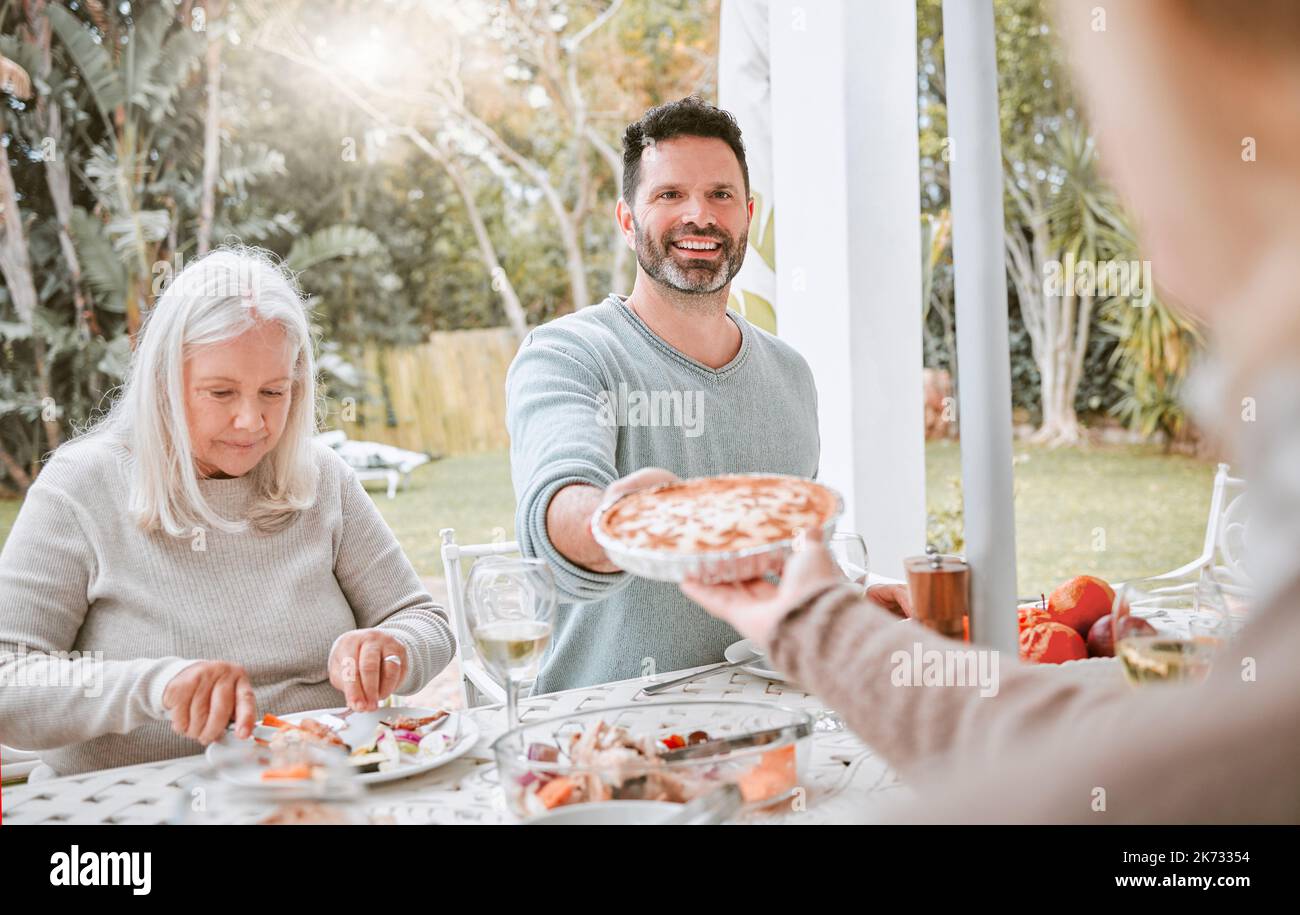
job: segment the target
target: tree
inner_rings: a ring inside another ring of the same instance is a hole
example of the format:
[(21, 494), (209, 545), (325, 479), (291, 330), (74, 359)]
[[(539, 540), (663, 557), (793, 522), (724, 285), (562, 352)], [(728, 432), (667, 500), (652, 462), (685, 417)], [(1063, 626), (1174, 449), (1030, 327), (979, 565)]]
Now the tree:
[[(1012, 204), (1005, 233), (1009, 270), (1039, 372), (1042, 421), (1034, 439), (1051, 444), (1076, 443), (1082, 436), (1075, 405), (1094, 315), (1099, 265), (1124, 253), (1120, 211), (1114, 197), (1098, 175), (1094, 143), (1078, 124), (1069, 124), (1052, 133), (1041, 158), (1008, 163), (1005, 179), (1007, 195)], [(1062, 280), (1054, 285), (1048, 281), (1055, 273)]]

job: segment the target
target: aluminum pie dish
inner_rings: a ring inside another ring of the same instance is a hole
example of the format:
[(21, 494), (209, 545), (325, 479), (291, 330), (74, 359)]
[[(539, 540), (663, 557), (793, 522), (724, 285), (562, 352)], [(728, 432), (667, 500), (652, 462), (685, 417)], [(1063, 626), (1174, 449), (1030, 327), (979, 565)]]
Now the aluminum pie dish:
[[(639, 801), (684, 803), (728, 782), (738, 784), (748, 810), (776, 809), (801, 786), (812, 749), (813, 720), (809, 713), (763, 703), (739, 701), (652, 701), (567, 714), (524, 724), (503, 734), (493, 744), (499, 778), (509, 811), (523, 819), (535, 818), (570, 806)], [(581, 737), (599, 724), (626, 729), (630, 736), (656, 742), (674, 735), (684, 737), (701, 730), (714, 740), (779, 729), (779, 736), (759, 746), (742, 747), (712, 756), (664, 761), (633, 754), (605, 751), (594, 764), (578, 764), (566, 753), (574, 737)], [(535, 758), (539, 746), (559, 749), (556, 760)]]
[(623, 570), (648, 579), (667, 582), (679, 582), (694, 579), (709, 583), (719, 583), (750, 580), (771, 573), (779, 573), (786, 559), (794, 550), (795, 538), (788, 538), (742, 549), (705, 552), (683, 552), (630, 546), (606, 532), (604, 524), (606, 517), (626, 499), (705, 479), (767, 478), (796, 480), (818, 486), (834, 498), (834, 506), (820, 532), (823, 542), (829, 540), (844, 509), (843, 499), (835, 490), (809, 479), (790, 475), (756, 473), (752, 474), (735, 474), (675, 481), (628, 494), (598, 510), (592, 521), (593, 536), (612, 562)]

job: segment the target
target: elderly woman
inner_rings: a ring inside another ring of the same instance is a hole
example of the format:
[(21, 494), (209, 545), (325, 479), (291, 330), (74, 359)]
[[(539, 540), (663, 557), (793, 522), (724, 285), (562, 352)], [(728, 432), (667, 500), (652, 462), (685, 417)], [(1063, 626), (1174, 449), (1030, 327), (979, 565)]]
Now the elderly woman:
[(141, 334), (126, 385), (108, 415), (91, 431), (56, 450), (30, 489), (0, 560), (0, 742), (35, 751), (59, 775), (191, 754), (220, 736), (233, 720), (238, 736), (249, 736), (258, 708), (279, 713), (341, 705), (369, 711), (392, 692), (414, 693), (449, 663), (455, 646), (444, 612), (434, 604), (356, 476), (335, 453), (313, 441), (316, 400), (315, 364), (305, 304), (291, 277), (255, 251), (222, 249), (186, 267), (161, 296)]
[(728, 586), (685, 585), (687, 594), (770, 650), (775, 663), (843, 713), (851, 727), (901, 771), (915, 790), (909, 808), (889, 812), (904, 820), (1068, 822), (1300, 822), (1300, 473), (1300, 306), (1294, 268), (1300, 233), (1300, 5), (1284, 0), (1231, 4), (1210, 0), (1148, 0), (1113, 10), (1107, 27), (1099, 28), (1095, 3), (1066, 0), (1058, 11), (1113, 179), (1135, 209), (1154, 270), (1168, 296), (1201, 317), (1212, 336), (1215, 365), (1204, 367), (1196, 385), (1202, 420), (1232, 445), (1255, 494), (1252, 541), (1258, 591), (1249, 623), (1201, 684), (1142, 688), (1075, 681), (1050, 668), (1001, 667), (1000, 690), (990, 698), (978, 686), (916, 687), (893, 685), (891, 657), (899, 650), (964, 648), (873, 607), (844, 585), (824, 547), (809, 548), (791, 559), (778, 588), (759, 582)]

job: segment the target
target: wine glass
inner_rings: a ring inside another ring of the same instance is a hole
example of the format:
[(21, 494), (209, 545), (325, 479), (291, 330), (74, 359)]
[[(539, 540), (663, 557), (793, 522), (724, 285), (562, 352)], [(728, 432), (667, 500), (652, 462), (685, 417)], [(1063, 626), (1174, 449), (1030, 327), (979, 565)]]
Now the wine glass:
[(1208, 570), (1203, 570), (1196, 584), (1157, 579), (1149, 579), (1126, 583), (1115, 597), (1111, 617), (1115, 651), (1130, 682), (1137, 685), (1155, 682), (1196, 681), (1205, 677), (1217, 652), (1235, 633), (1236, 625), (1217, 582)]
[(835, 532), (826, 544), (841, 569), (850, 581), (861, 586), (862, 593), (865, 595), (868, 585), (868, 553), (863, 539), (859, 534), (851, 532)]
[(512, 729), (518, 725), (518, 693), (523, 682), (534, 679), (551, 638), (556, 599), (554, 579), (548, 564), (544, 560), (515, 557), (490, 556), (479, 560), (472, 568), (466, 586), (467, 621), (478, 654), (486, 668), (504, 684), (506, 695), (507, 726)]

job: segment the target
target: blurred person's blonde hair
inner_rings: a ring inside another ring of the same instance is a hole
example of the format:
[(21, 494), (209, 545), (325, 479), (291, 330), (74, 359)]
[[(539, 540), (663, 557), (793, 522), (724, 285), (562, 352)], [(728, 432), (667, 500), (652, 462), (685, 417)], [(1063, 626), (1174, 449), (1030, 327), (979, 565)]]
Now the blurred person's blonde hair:
[[(84, 436), (103, 438), (124, 451), (129, 475), (128, 505), (134, 518), (145, 530), (159, 530), (178, 537), (191, 535), (196, 528), (241, 532), (250, 526), (263, 532), (283, 529), (302, 510), (314, 504), (318, 472), (310, 447), (316, 428), (316, 366), (305, 302), (291, 273), (258, 248), (222, 247), (191, 263), (169, 283), (143, 324), (126, 380), (108, 414)], [(185, 360), (198, 348), (231, 341), (253, 328), (271, 323), (279, 325), (295, 350), (289, 411), (280, 441), (247, 475), (253, 482), (254, 500), (245, 520), (229, 521), (212, 510), (201, 491), (187, 424), (184, 385)]]
[(1106, 168), (1135, 212), (1144, 248), (1152, 254), (1154, 280), (1167, 301), (1207, 324), (1227, 382), (1222, 409), (1238, 410), (1240, 399), (1272, 366), (1300, 360), (1300, 305), (1294, 266), (1300, 251), (1300, 3), (1295, 0), (1163, 0), (1102, 4), (1092, 0), (1057, 0), (1056, 19), (1067, 38), (1074, 78), (1083, 88)]

